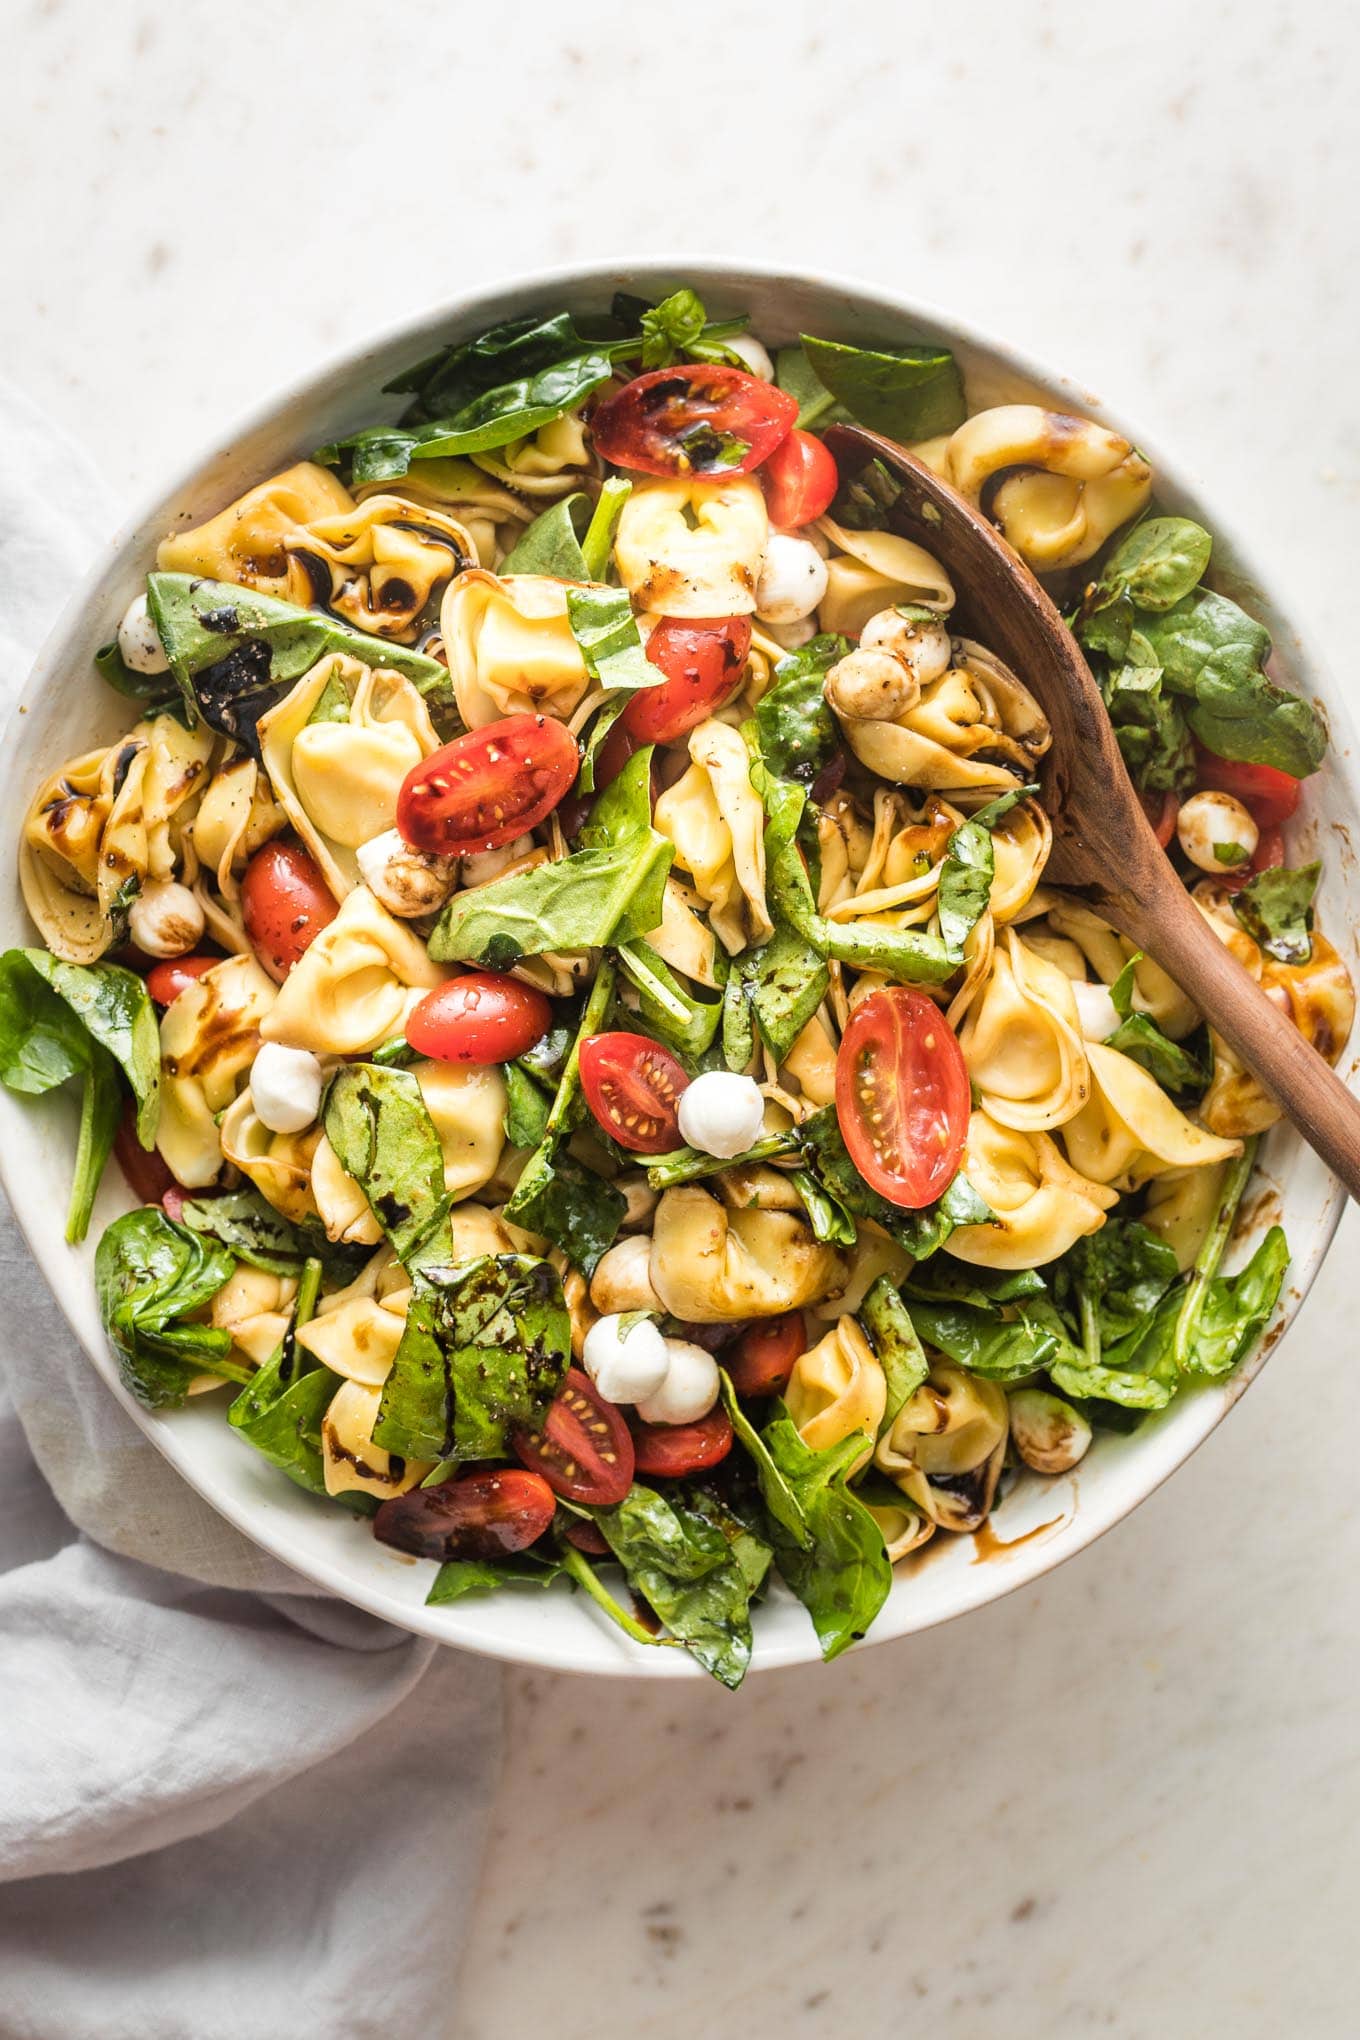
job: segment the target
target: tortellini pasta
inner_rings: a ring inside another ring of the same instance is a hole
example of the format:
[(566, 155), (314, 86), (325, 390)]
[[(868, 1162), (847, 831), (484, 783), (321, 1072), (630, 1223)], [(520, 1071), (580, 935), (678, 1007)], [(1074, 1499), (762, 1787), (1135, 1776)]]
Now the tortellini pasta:
[(351, 1297), (334, 1309), (318, 1315), (298, 1330), (297, 1342), (337, 1376), (373, 1388), (380, 1388), (387, 1378), (402, 1337), (410, 1292), (408, 1287), (382, 1299), (374, 1297)]
[(731, 955), (769, 938), (774, 930), (765, 899), (764, 809), (751, 781), (749, 755), (741, 735), (726, 724), (710, 718), (689, 734), (689, 771), (655, 803), (655, 827), (675, 844), (677, 862), (690, 873), (699, 894), (708, 904), (711, 925)]
[[(504, 1147), (504, 1118), (507, 1099), (505, 1078), (499, 1066), (420, 1061), (411, 1067), (438, 1135), (444, 1155), (445, 1187), (456, 1198), (468, 1197), (493, 1179)], [(469, 1252), (493, 1251), (477, 1246)]]
[(995, 950), (990, 976), (971, 1006), (958, 1038), (980, 1103), (995, 1122), (1021, 1131), (1043, 1132), (1068, 1123), (1086, 1102), (1090, 1089), (1088, 1063), (1070, 979), (1051, 962), (1027, 948), (1015, 929), (1007, 929)]
[(586, 693), (590, 683), (582, 652), (571, 630), (564, 584), (545, 576), (513, 575), (503, 579), (479, 569), (459, 575), (447, 590), (441, 610), (441, 629), (459, 715), (470, 730), (516, 713), (545, 713), (567, 721)]
[(834, 1327), (796, 1361), (784, 1396), (790, 1416), (806, 1446), (819, 1452), (861, 1433), (866, 1448), (858, 1466), (869, 1459), (886, 1406), (887, 1386), (884, 1373), (855, 1316), (841, 1315)]
[(1087, 1048), (1093, 1084), (1090, 1100), (1062, 1129), (1063, 1141), (1072, 1165), (1090, 1180), (1131, 1189), (1166, 1168), (1181, 1168), (1216, 1163), (1240, 1153), (1240, 1141), (1222, 1138), (1191, 1122), (1147, 1071), (1123, 1053), (1104, 1044), (1088, 1043)]
[(263, 1367), (285, 1336), (291, 1321), (291, 1306), (298, 1287), (295, 1277), (282, 1276), (239, 1263), (225, 1284), (213, 1296), (209, 1318), (214, 1327), (229, 1331), (235, 1352)]
[(665, 1191), (657, 1208), (650, 1254), (650, 1278), (654, 1291), (670, 1314), (691, 1323), (715, 1323), (733, 1319), (771, 1316), (818, 1301), (844, 1285), (845, 1263), (836, 1249), (816, 1240), (806, 1219), (789, 1212), (754, 1208), (731, 1211), (699, 1186), (689, 1185)]
[(898, 1484), (906, 1496), (939, 1528), (967, 1533), (980, 1527), (991, 1508), (1009, 1431), (1007, 1399), (1000, 1386), (940, 1358), (931, 1366), (927, 1381), (910, 1397), (875, 1450), (875, 1465)]
[(969, 1182), (995, 1214), (995, 1223), (958, 1227), (945, 1242), (946, 1253), (978, 1266), (1009, 1270), (1041, 1267), (1061, 1256), (1080, 1238), (1097, 1231), (1117, 1199), (1116, 1190), (1083, 1176), (1067, 1162), (1053, 1137), (1042, 1132), (1028, 1133), (999, 1124), (985, 1109), (972, 1111), (961, 1167)]
[(276, 1132), (266, 1125), (256, 1110), (252, 1090), (248, 1085), (222, 1116), (218, 1130), (222, 1156), (252, 1182), (270, 1204), (290, 1222), (297, 1224), (315, 1215), (317, 1209), (311, 1186), (313, 1157), (320, 1138), (320, 1129), (314, 1126), (299, 1132)]
[(198, 868), (193, 889), (204, 912), (207, 932), (227, 950), (242, 953), (250, 951), (240, 906), (240, 880), (250, 856), (287, 827), (288, 817), (273, 797), (268, 777), (251, 757), (233, 759), (214, 774), (204, 791), (187, 830), (188, 847)]
[[(518, 534), (535, 514), (520, 492), (512, 493), (471, 461), (454, 457), (421, 459), (400, 482), (400, 496), (405, 502), (445, 509), (467, 535), (476, 553), (476, 564), (493, 570), (504, 555), (512, 550)], [(392, 485), (378, 481), (358, 488), (355, 496), (362, 503), (374, 495), (387, 495)]]
[(397, 797), (408, 773), (440, 745), (424, 701), (412, 681), (390, 670), (374, 669), (341, 655), (329, 655), (312, 668), (259, 723), (263, 762), (281, 807), (317, 862), (331, 891), (341, 900), (360, 881), (356, 852), (363, 844), (395, 827)]
[(816, 529), (836, 547), (827, 562), (828, 586), (817, 611), (820, 629), (858, 639), (870, 619), (889, 605), (901, 604), (930, 609), (946, 616), (955, 604), (955, 590), (944, 570), (928, 551), (908, 539), (886, 531), (848, 529), (827, 515), (818, 520)]
[(1146, 504), (1151, 491), (1151, 467), (1127, 439), (1089, 420), (1018, 403), (985, 410), (966, 420), (943, 445), (931, 443), (932, 464), (972, 503), (980, 503), (988, 483), (1001, 476), (988, 502), (989, 513), (1021, 556), (1042, 572), (1082, 563)]
[(400, 1032), (409, 1012), (422, 995), (443, 981), (444, 972), (431, 961), (423, 944), (408, 926), (388, 913), (365, 886), (350, 891), (335, 919), (317, 935), (288, 976), (261, 1027), (262, 1038), (323, 1055), (362, 1055)]
[(365, 1492), (382, 1500), (414, 1488), (432, 1471), (433, 1462), (400, 1459), (373, 1442), (373, 1429), (380, 1411), (381, 1389), (355, 1380), (344, 1380), (331, 1401), (321, 1424), (324, 1476), (327, 1494), (335, 1495), (350, 1491)]
[(218, 964), (187, 986), (165, 1011), (160, 1028), (162, 1069), (161, 1106), (156, 1146), (179, 1183), (190, 1188), (202, 1188), (215, 1180), (224, 1162), (216, 1117), (230, 1106), (259, 1049), (262, 1025), (275, 1003), (278, 989), (251, 955), (235, 955)]
[(286, 540), (315, 519), (341, 515), (353, 509), (352, 496), (332, 471), (314, 462), (303, 462), (253, 487), (204, 524), (166, 537), (157, 551), (158, 569), (251, 587), (276, 598), (306, 603), (313, 600), (310, 577), (290, 559)]
[(750, 475), (734, 474), (711, 480), (699, 477), (637, 482), (622, 509), (615, 544), (615, 558), (621, 580), (638, 608), (663, 616), (705, 618), (751, 614), (756, 609), (756, 590), (769, 530), (765, 499), (758, 482)]
[[(925, 684), (899, 659), (900, 678), (894, 683), (885, 667), (882, 686), (865, 683), (865, 652), (852, 652), (827, 675), (826, 697), (840, 721), (850, 747), (863, 764), (889, 782), (943, 792), (997, 794), (1024, 782), (1051, 744), (1051, 730), (1042, 710), (1024, 685), (995, 655), (968, 640), (956, 639), (952, 665)], [(875, 651), (873, 673), (891, 655)]]
[(523, 494), (556, 497), (578, 486), (582, 478), (597, 471), (600, 465), (589, 444), (584, 422), (579, 413), (567, 413), (504, 447), (471, 456), (476, 466)]

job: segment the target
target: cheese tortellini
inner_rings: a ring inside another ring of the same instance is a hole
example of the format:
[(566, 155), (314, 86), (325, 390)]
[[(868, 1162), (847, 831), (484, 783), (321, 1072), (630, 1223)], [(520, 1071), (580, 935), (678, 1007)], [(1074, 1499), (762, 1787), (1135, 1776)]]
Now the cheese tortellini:
[(862, 1464), (870, 1456), (886, 1406), (887, 1388), (884, 1372), (855, 1316), (841, 1315), (834, 1327), (796, 1361), (785, 1396), (789, 1414), (805, 1444), (819, 1452), (859, 1433), (866, 1439)]
[(959, 1038), (979, 1102), (995, 1122), (1021, 1131), (1041, 1132), (1067, 1123), (1085, 1103), (1090, 1091), (1088, 1064), (1070, 979), (1053, 964), (1029, 949), (1015, 929), (1007, 929), (996, 947), (990, 977), (971, 1006)]
[(821, 1300), (843, 1285), (846, 1265), (837, 1249), (816, 1240), (807, 1220), (790, 1212), (757, 1208), (730, 1210), (697, 1184), (667, 1190), (660, 1199), (655, 1218), (650, 1256), (650, 1283), (667, 1311), (679, 1319), (701, 1324), (772, 1316)]
[(944, 792), (995, 795), (1025, 782), (1051, 744), (1051, 730), (1041, 709), (1022, 682), (994, 655), (967, 639), (956, 639), (951, 650), (952, 663), (923, 682), (913, 664), (896, 649), (854, 650), (828, 673), (826, 695), (857, 758), (881, 778), (897, 784)]
[(157, 1147), (178, 1182), (192, 1189), (215, 1182), (224, 1161), (217, 1118), (233, 1103), (260, 1046), (263, 1025), (274, 1006), (279, 990), (252, 956), (243, 954), (227, 958), (196, 979), (167, 1007), (161, 1022), (162, 1083)]
[(999, 1123), (985, 1110), (972, 1111), (962, 1164), (965, 1176), (994, 1214), (994, 1223), (959, 1226), (946, 1241), (946, 1251), (954, 1257), (984, 1267), (1012, 1270), (1041, 1267), (1063, 1255), (1078, 1239), (1097, 1231), (1118, 1199), (1115, 1189), (1082, 1175), (1066, 1161), (1053, 1137), (1041, 1132), (1028, 1133)]
[(710, 924), (730, 954), (767, 940), (774, 930), (766, 903), (763, 806), (750, 780), (750, 757), (740, 733), (724, 723), (709, 719), (689, 735), (690, 769), (655, 804), (655, 826), (675, 844), (677, 863), (689, 873), (699, 896), (708, 904)]
[(388, 913), (366, 887), (358, 886), (346, 897), (336, 918), (313, 940), (282, 986), (261, 1030), (264, 1039), (323, 1055), (362, 1055), (400, 1033), (407, 1016), (422, 995), (443, 981), (444, 974), (411, 928)]
[(751, 614), (756, 609), (756, 590), (769, 530), (765, 499), (758, 482), (752, 476), (736, 474), (714, 479), (647, 480), (636, 484), (623, 506), (614, 548), (620, 577), (639, 609), (667, 617), (706, 618)]
[(910, 1397), (875, 1450), (875, 1466), (898, 1484), (907, 1498), (940, 1528), (963, 1533), (979, 1528), (990, 1511), (1005, 1452), (1009, 1426), (1006, 1393), (995, 1384), (942, 1359), (932, 1364), (927, 1381)]
[(546, 713), (566, 721), (578, 706), (591, 684), (582, 653), (571, 629), (564, 584), (545, 576), (513, 575), (500, 580), (493, 574), (474, 569), (459, 576), (450, 586), (441, 610), (441, 629), (459, 714), (471, 730), (517, 713)]

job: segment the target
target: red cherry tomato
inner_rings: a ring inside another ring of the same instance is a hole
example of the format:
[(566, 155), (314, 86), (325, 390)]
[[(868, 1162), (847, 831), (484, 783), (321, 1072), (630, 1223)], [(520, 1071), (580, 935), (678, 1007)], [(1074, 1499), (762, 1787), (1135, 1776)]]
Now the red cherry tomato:
[(740, 1396), (756, 1398), (783, 1393), (797, 1361), (807, 1349), (807, 1337), (801, 1311), (790, 1311), (778, 1316), (752, 1322), (742, 1332), (723, 1361), (737, 1392)]
[(636, 1471), (650, 1476), (681, 1477), (717, 1465), (730, 1453), (733, 1441), (733, 1427), (726, 1411), (719, 1405), (702, 1418), (692, 1423), (672, 1426), (638, 1423), (633, 1432)]
[(382, 1503), (374, 1517), (374, 1535), (381, 1541), (417, 1556), (446, 1560), (458, 1558), (490, 1560), (528, 1548), (549, 1528), (557, 1506), (549, 1484), (538, 1474), (511, 1469), (478, 1469), (426, 1489), (418, 1487)]
[(676, 1057), (667, 1048), (640, 1034), (620, 1031), (591, 1036), (581, 1043), (579, 1062), (580, 1076), (586, 1101), (598, 1124), (620, 1145), (637, 1153), (664, 1154), (681, 1145), (677, 1105), (690, 1080)]
[(449, 855), (471, 854), (501, 847), (541, 822), (561, 801), (575, 781), (580, 764), (576, 743), (564, 724), (548, 716), (523, 713), (477, 728), (455, 739), (410, 770), (398, 795), (397, 826), (404, 841), (421, 852)]
[(592, 1521), (581, 1519), (571, 1523), (565, 1530), (566, 1539), (587, 1555), (597, 1557), (609, 1557), (611, 1549), (603, 1535)]
[(761, 483), (765, 493), (770, 521), (779, 530), (793, 530), (812, 522), (828, 510), (839, 489), (839, 474), (834, 457), (824, 443), (807, 432), (795, 429), (769, 455), (761, 471)]
[(663, 619), (653, 630), (646, 646), (646, 658), (666, 675), (662, 682), (633, 693), (617, 725), (639, 743), (669, 742), (699, 724), (727, 702), (740, 686), (751, 644), (751, 619), (743, 617), (705, 620)]
[(798, 414), (798, 403), (791, 395), (741, 370), (721, 364), (692, 364), (661, 369), (636, 378), (598, 407), (590, 421), (596, 451), (614, 465), (656, 475), (712, 475), (756, 469), (789, 433)]
[(1218, 882), (1228, 891), (1236, 891), (1246, 884), (1248, 880), (1264, 870), (1281, 866), (1285, 861), (1285, 848), (1282, 830), (1277, 824), (1269, 824), (1260, 828), (1256, 850), (1247, 865), (1236, 871), (1226, 870), (1218, 876)]
[(221, 956), (196, 955), (179, 957), (156, 963), (146, 974), (147, 989), (153, 1001), (161, 1007), (168, 1007), (198, 978), (224, 960)]
[(900, 1208), (917, 1209), (933, 1203), (943, 1192), (957, 1171), (970, 1117), (970, 1083), (959, 1043), (940, 1011), (926, 995), (898, 986), (872, 992), (852, 1009), (837, 1057), (836, 1106), (839, 1126), (850, 1155), (861, 1175), (877, 1193)]
[(242, 882), (241, 901), (245, 930), (265, 971), (281, 983), (313, 941), (340, 911), (313, 858), (297, 844), (273, 841), (260, 848), (247, 866)]
[(405, 1031), (408, 1044), (418, 1054), (435, 1060), (481, 1065), (498, 1064), (514, 1060), (539, 1041), (552, 1025), (551, 1005), (543, 992), (492, 972), (470, 972), (447, 982), (426, 995), (410, 1014)]
[(584, 1371), (572, 1367), (548, 1412), (541, 1430), (517, 1429), (511, 1437), (515, 1454), (555, 1492), (571, 1500), (598, 1506), (609, 1506), (621, 1500), (631, 1485), (635, 1463), (632, 1439), (621, 1413), (601, 1397)]
[(136, 1110), (130, 1099), (124, 1106), (114, 1139), (113, 1152), (132, 1191), (142, 1204), (158, 1204), (177, 1187), (175, 1177), (157, 1149), (146, 1150), (142, 1147), (136, 1133)]
[(1239, 799), (1249, 810), (1260, 827), (1281, 823), (1295, 812), (1300, 796), (1301, 780), (1269, 766), (1224, 759), (1197, 745), (1197, 781), (1201, 788), (1225, 792)]
[(1148, 792), (1140, 793), (1139, 798), (1159, 844), (1164, 849), (1168, 847), (1174, 834), (1180, 804), (1178, 798), (1172, 791), (1162, 793)]

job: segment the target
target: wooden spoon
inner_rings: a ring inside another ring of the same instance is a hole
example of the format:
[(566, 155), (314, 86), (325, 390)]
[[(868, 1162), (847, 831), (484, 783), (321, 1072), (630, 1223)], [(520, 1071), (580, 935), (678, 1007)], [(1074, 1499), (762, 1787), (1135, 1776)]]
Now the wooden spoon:
[(1160, 964), (1187, 994), (1359, 1202), (1360, 1198), (1360, 1102), (1219, 939), (1195, 905), (1159, 845), (1126, 770), (1095, 680), (1053, 602), (1030, 571), (982, 514), (898, 444), (856, 425), (833, 425), (824, 435), (844, 475), (853, 475), (874, 457), (890, 469), (902, 487), (886, 523), (939, 558), (960, 594), (958, 613), (970, 634), (999, 655), (1036, 695), (1052, 727), (1053, 743), (1042, 763), (1042, 800), (1053, 825), (1053, 848), (1046, 875), (1081, 894), (1091, 907)]

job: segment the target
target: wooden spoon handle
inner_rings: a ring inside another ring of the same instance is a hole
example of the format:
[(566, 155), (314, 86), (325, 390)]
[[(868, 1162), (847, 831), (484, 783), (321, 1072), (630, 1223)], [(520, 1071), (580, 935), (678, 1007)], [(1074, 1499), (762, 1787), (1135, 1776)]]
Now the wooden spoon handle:
[(1194, 986), (1193, 998), (1212, 1027), (1225, 1039), (1356, 1200), (1360, 1200), (1360, 1102), (1222, 942), (1168, 869), (1166, 883), (1153, 884), (1145, 898), (1111, 900), (1104, 911), (1179, 984)]

